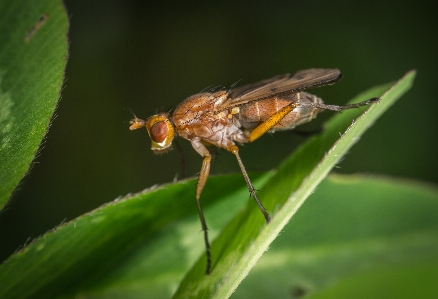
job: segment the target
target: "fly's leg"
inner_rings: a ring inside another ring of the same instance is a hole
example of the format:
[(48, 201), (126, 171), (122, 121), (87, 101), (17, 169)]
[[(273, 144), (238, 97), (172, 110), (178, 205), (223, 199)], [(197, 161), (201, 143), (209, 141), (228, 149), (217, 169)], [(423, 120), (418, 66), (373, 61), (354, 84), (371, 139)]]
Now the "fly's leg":
[(381, 99), (377, 98), (371, 98), (371, 99), (358, 103), (341, 106), (333, 105), (328, 105), (321, 103), (312, 103), (314, 102), (308, 103), (301, 103), (300, 106), (310, 106), (310, 107), (322, 109), (335, 111), (339, 112), (345, 110), (354, 108), (358, 108), (362, 106), (370, 105), (371, 104), (379, 101)]
[[(289, 113), (294, 109), (299, 106), (299, 102), (294, 102), (284, 107), (272, 115), (262, 123), (253, 130), (250, 134), (248, 138), (250, 142), (254, 141), (271, 129), (277, 124)], [(234, 145), (230, 147), (230, 152), (235, 155), (241, 169), (243, 175), (245, 179), (250, 194), (255, 200), (266, 220), (268, 224), (271, 218), (262, 204), (258, 198), (254, 187), (252, 184), (241, 159), (239, 155), (239, 150), (237, 146)]]
[(200, 155), (204, 157), (199, 177), (198, 178), (197, 186), (196, 191), (196, 198), (199, 199), (203, 189), (206, 183), (210, 171), (210, 167), (211, 155), (205, 145), (200, 142), (200, 140), (192, 140), (191, 142), (192, 146)]
[[(208, 237), (208, 230), (205, 219), (200, 201), (200, 192), (198, 195), (198, 189), (197, 187), (196, 202), (197, 200), (198, 211), (202, 227), (202, 229), (204, 233), (204, 239), (206, 251), (206, 274), (210, 274), (211, 262), (211, 258), (210, 245)], [(206, 162), (207, 157), (204, 158), (203, 167), (204, 165), (205, 160)], [(206, 163), (210, 163), (209, 159)], [(198, 180), (198, 188), (199, 186), (199, 178)], [(201, 173), (202, 175), (202, 171), (201, 169)]]
[(270, 217), (266, 210), (258, 198), (256, 194), (256, 190), (252, 184), (241, 159), (239, 155), (239, 150), (237, 146), (233, 145), (232, 147), (231, 145), (230, 152), (232, 153), (236, 156), (238, 163), (240, 167), (250, 193), (250, 196), (254, 198), (258, 206), (263, 214), (265, 218), (267, 223), (269, 223), (271, 218)]
[(259, 125), (250, 133), (249, 137), (249, 141), (253, 142), (275, 126), (277, 124), (289, 113), (294, 109), (299, 106), (309, 106), (315, 108), (336, 111), (340, 111), (359, 107), (368, 105), (379, 101), (379, 98), (373, 98), (368, 100), (358, 103), (341, 106), (333, 105), (328, 105), (321, 103), (314, 103), (312, 102), (308, 103), (298, 102), (294, 102), (282, 108), (272, 115)]
[(210, 245), (208, 237), (208, 230), (202, 208), (200, 200), (200, 196), (208, 178), (210, 170), (210, 166), (211, 156), (207, 148), (198, 140), (192, 140), (191, 142), (193, 147), (200, 155), (204, 157), (200, 173), (197, 184), (196, 191), (196, 198), (199, 216), (204, 234), (204, 239), (206, 250), (206, 257), (207, 261), (206, 270), (206, 274), (210, 274), (211, 262), (211, 258)]

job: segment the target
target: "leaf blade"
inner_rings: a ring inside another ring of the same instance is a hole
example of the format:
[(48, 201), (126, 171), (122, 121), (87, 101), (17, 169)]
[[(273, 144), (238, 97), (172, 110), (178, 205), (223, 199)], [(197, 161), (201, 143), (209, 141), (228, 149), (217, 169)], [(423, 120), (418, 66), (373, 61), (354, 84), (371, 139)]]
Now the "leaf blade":
[(0, 207), (4, 207), (19, 182), (29, 170), (31, 164), (49, 127), (50, 120), (58, 102), (63, 81), (67, 58), (67, 43), (68, 20), (63, 4), (59, 1), (40, 1), (36, 2), (20, 0), (21, 1), (1, 1), (0, 7), (0, 132)]
[[(437, 271), (438, 249), (437, 229), (438, 191), (436, 187), (412, 181), (372, 175), (335, 175), (331, 174), (320, 185), (315, 193), (311, 195), (300, 211), (285, 228), (272, 247), (258, 263), (236, 291), (233, 298), (256, 298), (266, 296), (277, 298), (290, 298), (293, 292), (312, 298), (331, 298), (330, 294), (337, 298), (356, 298), (363, 294), (369, 295), (373, 285), (380, 285), (380, 294), (371, 295), (366, 298), (380, 298), (396, 290), (417, 289), (415, 277), (401, 284), (394, 272), (404, 269), (404, 277), (419, 275), (424, 264), (432, 266), (429, 270), (425, 269), (421, 277), (425, 279), (421, 293), (429, 293), (436, 289), (436, 284), (427, 279), (429, 271)], [(374, 276), (389, 284), (385, 287), (372, 278)], [(397, 298), (417, 298), (406, 294)], [(362, 286), (358, 287), (357, 281), (361, 281)], [(349, 296), (341, 295), (349, 291)]]

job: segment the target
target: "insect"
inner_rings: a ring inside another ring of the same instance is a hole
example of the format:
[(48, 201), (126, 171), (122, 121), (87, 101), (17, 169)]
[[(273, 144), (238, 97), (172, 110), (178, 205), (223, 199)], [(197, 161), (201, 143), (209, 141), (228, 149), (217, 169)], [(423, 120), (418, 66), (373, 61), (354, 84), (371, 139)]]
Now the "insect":
[(130, 121), (130, 130), (145, 127), (151, 139), (153, 151), (158, 153), (170, 149), (174, 136), (179, 136), (190, 141), (195, 151), (203, 157), (202, 167), (198, 178), (195, 196), (204, 236), (206, 251), (206, 274), (211, 272), (211, 254), (207, 226), (201, 206), (200, 197), (209, 175), (212, 156), (207, 146), (214, 146), (222, 148), (235, 155), (247, 185), (251, 197), (255, 200), (268, 224), (271, 218), (258, 197), (240, 157), (236, 143), (241, 144), (253, 142), (264, 134), (269, 131), (294, 129), (298, 125), (311, 121), (320, 112), (324, 110), (340, 111), (370, 104), (379, 99), (375, 98), (360, 103), (342, 106), (327, 105), (319, 98), (303, 90), (334, 84), (343, 77), (338, 69), (309, 69), (290, 74), (281, 75), (252, 84), (226, 90), (199, 93), (191, 96), (178, 105), (172, 113), (160, 113), (143, 120), (136, 117)]

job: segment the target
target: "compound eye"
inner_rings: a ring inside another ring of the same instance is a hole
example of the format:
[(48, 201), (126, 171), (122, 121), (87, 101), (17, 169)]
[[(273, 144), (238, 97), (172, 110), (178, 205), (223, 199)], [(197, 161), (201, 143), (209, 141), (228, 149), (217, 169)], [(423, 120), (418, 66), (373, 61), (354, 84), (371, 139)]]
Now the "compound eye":
[(155, 115), (148, 118), (145, 122), (145, 126), (151, 139), (152, 144), (151, 145), (151, 149), (156, 152), (162, 152), (167, 149), (170, 149), (171, 144), (174, 137), (174, 129), (172, 124), (167, 113), (160, 113), (162, 114)]
[(157, 143), (162, 143), (167, 138), (169, 130), (167, 124), (163, 121), (159, 121), (152, 126), (150, 130), (150, 135), (152, 140)]

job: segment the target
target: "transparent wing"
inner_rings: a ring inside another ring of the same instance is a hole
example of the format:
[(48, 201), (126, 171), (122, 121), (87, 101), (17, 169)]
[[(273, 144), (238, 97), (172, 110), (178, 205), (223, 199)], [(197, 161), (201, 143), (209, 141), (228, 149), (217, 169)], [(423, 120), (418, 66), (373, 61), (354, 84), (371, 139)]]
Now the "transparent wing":
[(227, 109), (270, 97), (281, 95), (286, 95), (296, 93), (301, 91), (326, 85), (334, 84), (343, 77), (338, 69), (310, 69), (299, 71), (293, 74), (287, 74), (276, 76), (275, 77), (232, 89), (229, 93), (229, 99), (222, 104), (219, 110)]

